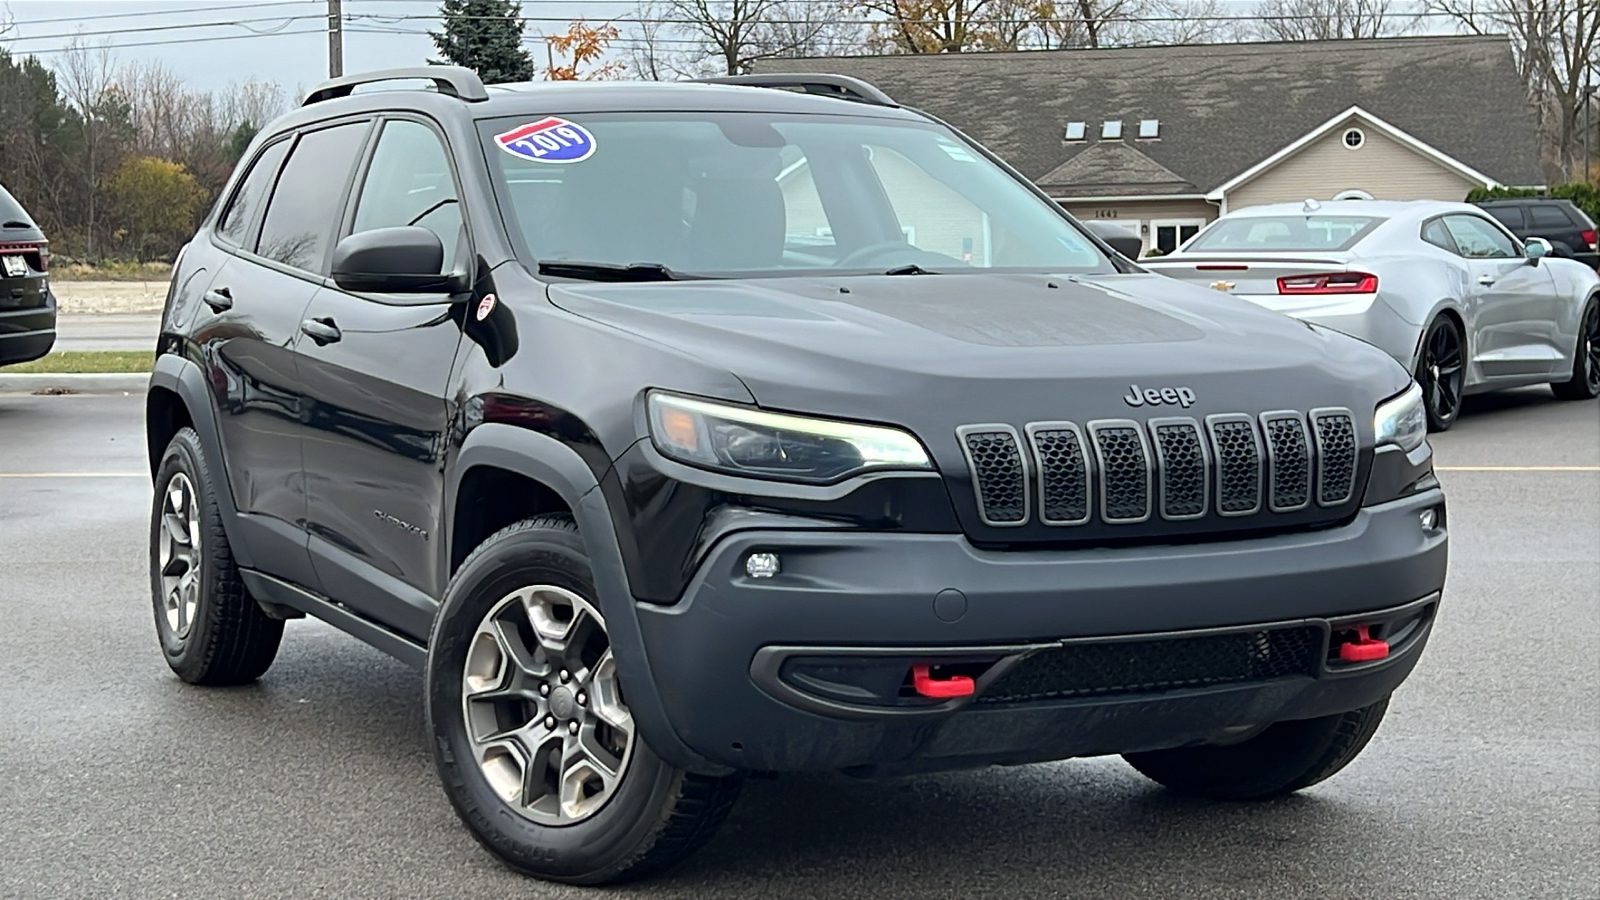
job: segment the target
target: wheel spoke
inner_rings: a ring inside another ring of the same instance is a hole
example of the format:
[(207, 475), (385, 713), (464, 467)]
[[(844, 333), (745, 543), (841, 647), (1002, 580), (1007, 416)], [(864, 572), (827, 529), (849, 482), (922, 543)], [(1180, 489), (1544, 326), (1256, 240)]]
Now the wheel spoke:
[(163, 516), (163, 527), (175, 544), (186, 546), (192, 546), (191, 535), (189, 525), (185, 518), (176, 513), (169, 512)]
[[(468, 735), (478, 747), (479, 766), (502, 799), (523, 816), (539, 823), (564, 825), (587, 818), (606, 803), (623, 777), (635, 740), (634, 722), (623, 699), (602, 616), (585, 598), (565, 588), (541, 584), (509, 593), (483, 618), (468, 650), (462, 693)], [(513, 773), (516, 777), (515, 789), (504, 787)]]

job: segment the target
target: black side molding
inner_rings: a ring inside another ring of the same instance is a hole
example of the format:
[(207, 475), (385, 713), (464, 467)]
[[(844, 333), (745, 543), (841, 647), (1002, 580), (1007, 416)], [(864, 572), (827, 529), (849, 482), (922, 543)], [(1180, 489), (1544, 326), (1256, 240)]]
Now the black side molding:
[(693, 79), (700, 83), (746, 86), (782, 89), (881, 106), (898, 108), (899, 104), (878, 88), (868, 82), (848, 76), (832, 74), (752, 74)]
[(476, 73), (463, 67), (447, 66), (427, 66), (389, 69), (345, 76), (325, 81), (310, 92), (302, 105), (307, 106), (326, 100), (349, 96), (356, 86), (394, 80), (432, 80), (440, 94), (469, 102), (481, 102), (489, 99), (484, 85)]
[(427, 655), (426, 647), (356, 614), (343, 606), (315, 595), (289, 583), (252, 569), (241, 569), (241, 576), (254, 599), (308, 613), (394, 657), (419, 671), (425, 666)]

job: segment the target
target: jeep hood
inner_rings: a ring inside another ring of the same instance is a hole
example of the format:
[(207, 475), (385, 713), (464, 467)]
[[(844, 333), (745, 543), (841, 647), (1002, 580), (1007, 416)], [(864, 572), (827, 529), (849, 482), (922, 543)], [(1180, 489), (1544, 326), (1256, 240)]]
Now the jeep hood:
[[(959, 275), (749, 279), (619, 284), (560, 283), (549, 286), (550, 302), (571, 313), (671, 346), (740, 377), (763, 408), (900, 424), (928, 437), (965, 423), (1100, 419), (1347, 406), (1364, 419), (1377, 401), (1404, 388), (1408, 375), (1384, 353), (1360, 341), (1259, 308), (1252, 303), (1155, 275), (1069, 276), (963, 274)], [(1189, 388), (1193, 404), (1133, 409), (1122, 399), (1134, 384), (1142, 389)]]

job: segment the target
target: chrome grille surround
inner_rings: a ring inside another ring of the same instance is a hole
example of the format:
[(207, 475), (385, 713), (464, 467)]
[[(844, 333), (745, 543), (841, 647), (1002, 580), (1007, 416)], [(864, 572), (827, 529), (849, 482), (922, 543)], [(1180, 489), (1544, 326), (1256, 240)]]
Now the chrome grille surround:
[(1319, 506), (1336, 506), (1348, 502), (1353, 495), (1359, 459), (1359, 449), (1354, 417), (1350, 410), (1343, 408), (1319, 408), (1311, 410), (1309, 416), (1315, 440), (1317, 459), (1315, 486), (1316, 499)]
[(1206, 425), (1214, 453), (1216, 482), (1217, 512), (1222, 517), (1253, 515), (1262, 509), (1264, 463), (1266, 458), (1265, 449), (1254, 418), (1246, 414), (1215, 414), (1206, 417)]
[(1093, 470), (1082, 430), (1077, 424), (1070, 422), (1035, 422), (1026, 424), (1025, 429), (1038, 473), (1039, 514), (1041, 522), (1048, 526), (1069, 526), (1085, 524), (1091, 519), (1095, 495), (1090, 474)]
[(1291, 512), (1306, 508), (1310, 504), (1315, 461), (1311, 438), (1302, 413), (1292, 410), (1278, 410), (1260, 413), (1259, 419), (1266, 446), (1268, 479), (1267, 493), (1269, 509), (1274, 512)]
[(1185, 417), (1152, 418), (1147, 422), (1156, 462), (1156, 482), (1159, 489), (1158, 508), (1163, 520), (1180, 521), (1203, 518), (1211, 508), (1209, 443), (1196, 420)]
[(1005, 424), (962, 425), (956, 431), (969, 468), (979, 515), (984, 524), (994, 527), (1017, 527), (1027, 524), (1031, 517), (1028, 455), (1024, 453), (1015, 428)]
[(1137, 422), (1127, 419), (1093, 420), (1086, 425), (1094, 448), (1101, 520), (1109, 524), (1134, 524), (1147, 521), (1151, 515), (1153, 485), (1152, 480), (1152, 458), (1143, 427)]

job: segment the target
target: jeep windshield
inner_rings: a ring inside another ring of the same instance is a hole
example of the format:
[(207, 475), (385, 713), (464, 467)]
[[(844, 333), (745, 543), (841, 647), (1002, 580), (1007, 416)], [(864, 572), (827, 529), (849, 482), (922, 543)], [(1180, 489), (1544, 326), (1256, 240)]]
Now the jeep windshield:
[(934, 123), (863, 116), (688, 112), (609, 113), (493, 120), (479, 123), (510, 229), (528, 266), (549, 276), (597, 280), (661, 280), (690, 277), (763, 277), (830, 273), (919, 275), (985, 271), (1107, 273), (1117, 271), (1093, 243), (1055, 208), (953, 133)]

